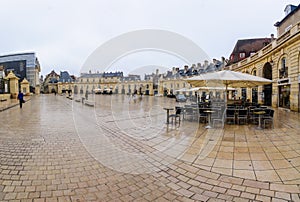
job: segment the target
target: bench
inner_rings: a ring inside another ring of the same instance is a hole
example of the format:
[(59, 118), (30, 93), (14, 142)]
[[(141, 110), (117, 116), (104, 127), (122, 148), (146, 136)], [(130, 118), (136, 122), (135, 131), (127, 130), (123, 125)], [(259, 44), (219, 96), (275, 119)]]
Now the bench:
[(84, 104), (88, 106), (92, 106), (92, 108), (95, 104), (94, 101), (85, 100), (84, 103)]

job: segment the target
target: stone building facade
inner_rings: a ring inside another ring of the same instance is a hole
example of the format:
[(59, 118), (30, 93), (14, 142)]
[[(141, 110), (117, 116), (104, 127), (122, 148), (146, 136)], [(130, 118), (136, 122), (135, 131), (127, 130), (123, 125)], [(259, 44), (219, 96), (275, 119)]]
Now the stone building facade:
[(252, 101), (257, 100), (260, 104), (287, 109), (294, 111), (300, 111), (300, 40), (300, 6), (293, 6), (293, 9), (286, 13), (286, 17), (282, 20), (274, 25), (277, 27), (277, 39), (275, 39), (269, 44), (251, 56), (235, 64), (231, 65), (225, 68), (243, 72), (273, 80), (272, 84), (256, 87), (258, 88), (244, 89), (240, 90), (238, 96), (242, 96)]
[(79, 94), (94, 93), (97, 88), (97, 90), (101, 89), (102, 92), (110, 92), (114, 94), (132, 94), (136, 90), (139, 94), (141, 93), (145, 95), (153, 95), (153, 83), (150, 81), (141, 80), (134, 77), (127, 77), (129, 78), (123, 76), (123, 72), (107, 72), (103, 73), (89, 73), (81, 74), (81, 76), (76, 79), (76, 83), (74, 85), (74, 93)]

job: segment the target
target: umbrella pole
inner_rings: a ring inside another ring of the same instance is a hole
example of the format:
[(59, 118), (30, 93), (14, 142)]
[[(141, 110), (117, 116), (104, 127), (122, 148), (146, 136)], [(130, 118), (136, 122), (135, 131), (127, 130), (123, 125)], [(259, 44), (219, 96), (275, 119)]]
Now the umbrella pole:
[(227, 94), (228, 84), (226, 84), (225, 89), (225, 108), (227, 108), (227, 104), (228, 98)]

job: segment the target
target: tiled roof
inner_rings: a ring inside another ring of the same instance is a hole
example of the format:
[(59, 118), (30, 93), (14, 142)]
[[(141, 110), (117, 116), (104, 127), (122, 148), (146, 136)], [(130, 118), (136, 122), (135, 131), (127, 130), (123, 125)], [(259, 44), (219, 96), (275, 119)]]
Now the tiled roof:
[[(261, 49), (265, 46), (270, 43), (272, 39), (270, 38), (256, 38), (252, 39), (244, 39), (238, 40), (230, 56), (229, 64), (232, 64), (237, 62), (245, 58), (250, 56), (251, 53), (254, 53)], [(244, 58), (240, 58), (240, 53), (245, 53), (245, 57)]]
[(81, 78), (93, 78), (108, 77), (123, 77), (123, 72), (106, 72), (102, 73), (81, 73), (80, 79)]
[(73, 82), (74, 81), (67, 71), (64, 71), (60, 73), (59, 83), (60, 82)]

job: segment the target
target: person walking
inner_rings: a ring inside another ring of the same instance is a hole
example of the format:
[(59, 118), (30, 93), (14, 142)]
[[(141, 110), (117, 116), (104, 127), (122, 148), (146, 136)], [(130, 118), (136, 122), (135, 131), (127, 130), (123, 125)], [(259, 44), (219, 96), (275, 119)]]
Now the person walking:
[(20, 108), (22, 108), (22, 106), (24, 102), (24, 95), (20, 90), (18, 96), (19, 97), (17, 97), (19, 101)]

